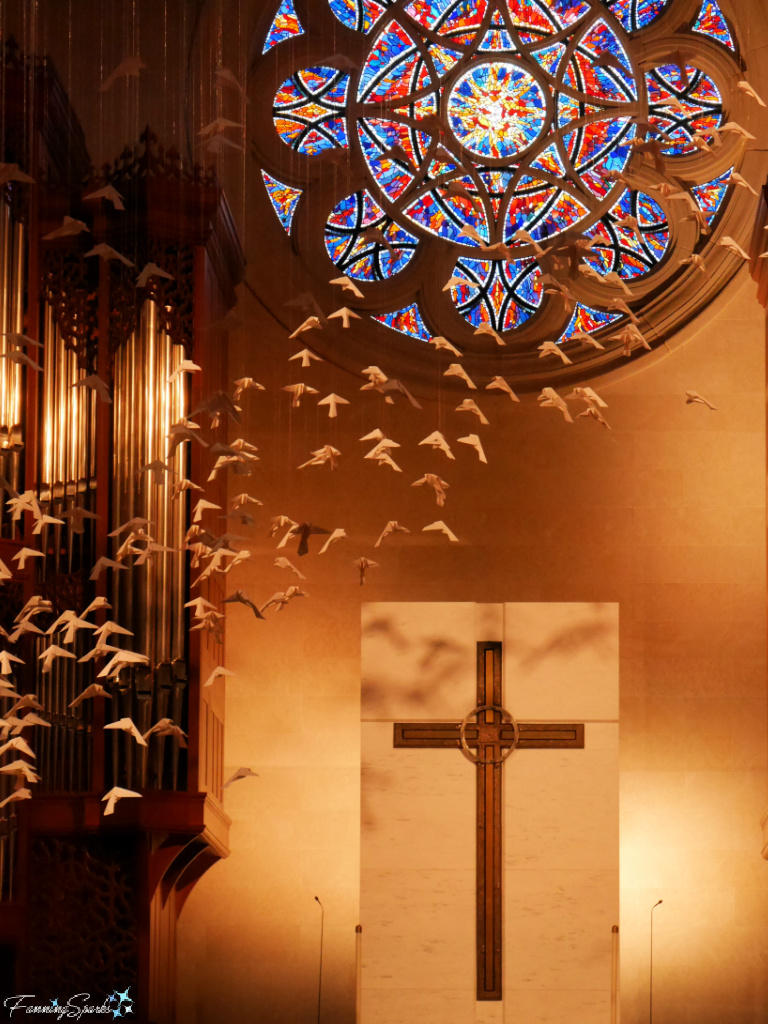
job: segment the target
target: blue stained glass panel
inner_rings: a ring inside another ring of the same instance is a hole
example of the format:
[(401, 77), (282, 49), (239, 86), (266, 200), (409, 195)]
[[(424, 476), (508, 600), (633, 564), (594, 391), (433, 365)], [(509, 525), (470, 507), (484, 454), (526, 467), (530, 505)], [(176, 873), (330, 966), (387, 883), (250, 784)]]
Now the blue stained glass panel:
[(417, 238), (390, 220), (366, 190), (349, 195), (335, 207), (325, 227), (325, 245), (331, 260), (350, 277), (361, 280), (372, 281), (386, 280), (403, 270), (414, 256), (418, 242)]
[(426, 327), (418, 305), (414, 303), (402, 309), (394, 312), (374, 316), (373, 319), (396, 331), (426, 342), (432, 337), (432, 332)]
[(473, 325), (490, 324), (496, 331), (505, 331), (519, 327), (535, 313), (541, 304), (543, 292), (540, 269), (536, 260), (479, 260), (462, 257), (456, 264), (453, 276), (464, 278), (468, 284), (452, 286), (452, 297), (460, 313)]
[(294, 9), (293, 0), (283, 0), (267, 35), (263, 50), (264, 53), (285, 39), (302, 34), (304, 30), (301, 25)]
[(290, 234), (293, 220), (298, 202), (303, 192), (299, 189), (293, 188), (282, 183), (262, 171), (263, 180), (274, 209), (286, 232)]
[(707, 222), (711, 225), (718, 213), (724, 201), (729, 185), (730, 178), (733, 167), (722, 175), (706, 183), (692, 186), (691, 190), (700, 208), (705, 215)]
[(341, 23), (350, 28), (367, 34), (383, 15), (392, 0), (350, 0), (329, 0), (329, 5), (333, 13)]
[(310, 156), (334, 147), (347, 148), (348, 144), (345, 109), (350, 76), (332, 68), (317, 66), (298, 71), (283, 83), (276, 95), (273, 108), (274, 122), (279, 136), (285, 143), (296, 151)]
[(644, 192), (625, 191), (616, 205), (595, 225), (586, 232), (587, 237), (595, 240), (595, 244), (584, 260), (601, 274), (615, 272), (628, 280), (651, 272), (665, 255), (669, 245), (670, 229), (665, 213), (657, 201)]
[(671, 0), (602, 0), (603, 4), (610, 9), (614, 16), (618, 18), (624, 28), (628, 32), (640, 30), (655, 20), (666, 8)]
[(716, 0), (704, 0), (698, 16), (693, 26), (693, 31), (708, 36), (735, 52), (735, 44), (727, 22)]
[(722, 122), (722, 98), (713, 80), (699, 69), (691, 65), (686, 65), (684, 76), (676, 64), (657, 67), (646, 75), (649, 100), (649, 122), (668, 138), (661, 137), (666, 144), (663, 153), (667, 156), (690, 155), (697, 151), (692, 141), (694, 133), (711, 135)]
[(448, 118), (453, 133), (463, 146), (481, 158), (508, 159), (525, 149), (536, 139), (543, 129), (546, 115), (546, 99), (540, 86), (530, 74), (514, 65), (499, 62), (476, 64), (458, 79), (451, 92), (448, 104)]
[(566, 341), (577, 331), (583, 331), (587, 333), (593, 333), (614, 323), (622, 317), (621, 313), (599, 310), (578, 302), (568, 325), (558, 340), (560, 342)]

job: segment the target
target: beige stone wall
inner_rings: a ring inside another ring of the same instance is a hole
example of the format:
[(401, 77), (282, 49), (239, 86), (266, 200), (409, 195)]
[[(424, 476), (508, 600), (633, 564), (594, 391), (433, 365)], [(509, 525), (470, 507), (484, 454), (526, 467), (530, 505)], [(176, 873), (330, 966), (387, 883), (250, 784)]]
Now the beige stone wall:
[[(485, 395), (481, 401), (492, 424), (483, 434), (489, 465), (482, 466), (468, 447), (451, 463), (416, 446), (441, 421), (451, 440), (471, 429), (448, 405), (390, 409), (375, 395), (358, 393), (359, 379), (323, 362), (304, 378), (324, 394), (332, 389), (353, 401), (334, 424), (310, 400), (293, 412), (279, 386), (297, 378), (286, 362), (295, 346), (247, 293), (241, 307), (246, 326), (234, 338), (232, 376), (251, 373), (269, 390), (244, 396), (244, 436), (260, 447), (261, 460), (248, 489), (265, 504), (248, 536), (255, 558), (230, 581), (261, 601), (293, 580), (272, 566), (275, 543), (266, 538), (267, 515), (284, 514), (347, 530), (350, 540), (300, 560), (308, 595), (261, 623), (235, 605), (230, 615), (227, 659), (237, 676), (227, 681), (226, 766), (250, 765), (261, 776), (228, 789), (226, 809), (233, 819), (232, 857), (205, 876), (184, 908), (180, 938), (180, 1019), (195, 1024), (217, 1020), (286, 1022), (316, 1019), (320, 914), (315, 895), (326, 905), (322, 1020), (346, 1024), (353, 1019), (359, 864), (360, 607), (362, 601), (617, 602), (620, 608), (622, 1022), (640, 1024), (648, 1013), (649, 911), (656, 899), (655, 1018), (693, 1024), (754, 1024), (768, 1020), (768, 866), (761, 858), (760, 818), (768, 807), (765, 663), (764, 326), (753, 283), (745, 274), (712, 311), (688, 328), (686, 343), (622, 379), (600, 383), (611, 432), (583, 419), (568, 427), (556, 411)], [(402, 477), (363, 460), (359, 436), (379, 425), (398, 441)], [(409, 483), (433, 466), (452, 484), (445, 508)], [(326, 441), (343, 452), (339, 468), (294, 469)], [(389, 538), (375, 554), (371, 544), (391, 517), (412, 528), (412, 535)], [(445, 519), (462, 543), (416, 531), (438, 517)], [(380, 562), (361, 589), (352, 560), (364, 554)], [(690, 387), (712, 399), (718, 412), (683, 402)]]

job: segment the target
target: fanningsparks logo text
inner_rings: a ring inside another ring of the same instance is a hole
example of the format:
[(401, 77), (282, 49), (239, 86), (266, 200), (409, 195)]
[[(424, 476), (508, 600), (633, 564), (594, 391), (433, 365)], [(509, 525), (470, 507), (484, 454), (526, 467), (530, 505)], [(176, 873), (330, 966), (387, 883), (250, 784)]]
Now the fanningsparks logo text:
[(3, 1005), (8, 1010), (10, 1019), (17, 1011), (22, 1015), (42, 1015), (53, 1016), (55, 1020), (70, 1019), (79, 1019), (87, 1015), (111, 1015), (112, 1019), (131, 1014), (133, 1010), (133, 1001), (130, 996), (130, 991), (128, 986), (124, 992), (115, 991), (98, 1003), (93, 1002), (91, 994), (83, 992), (72, 995), (66, 1002), (56, 998), (44, 1003), (38, 1001), (36, 996), (32, 994), (15, 995), (5, 998)]

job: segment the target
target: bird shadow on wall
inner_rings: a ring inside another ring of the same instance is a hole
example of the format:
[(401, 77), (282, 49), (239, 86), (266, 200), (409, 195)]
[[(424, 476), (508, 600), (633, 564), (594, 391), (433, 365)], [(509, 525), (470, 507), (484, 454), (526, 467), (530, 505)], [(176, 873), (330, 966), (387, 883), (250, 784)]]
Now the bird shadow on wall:
[(364, 625), (361, 694), (363, 713), (365, 718), (412, 717), (419, 715), (427, 705), (434, 707), (442, 705), (458, 690), (463, 690), (468, 672), (472, 672), (475, 652), (466, 643), (451, 637), (439, 622), (429, 626), (420, 623), (413, 631), (406, 632), (393, 616), (377, 615)]

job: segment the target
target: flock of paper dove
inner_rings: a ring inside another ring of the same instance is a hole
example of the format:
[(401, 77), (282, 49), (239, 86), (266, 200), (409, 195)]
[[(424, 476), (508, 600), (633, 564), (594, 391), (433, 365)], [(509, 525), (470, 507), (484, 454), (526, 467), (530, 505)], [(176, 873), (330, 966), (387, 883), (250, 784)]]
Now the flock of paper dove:
[[(70, 648), (79, 632), (90, 633), (96, 642), (78, 662), (105, 661), (96, 680), (114, 679), (124, 666), (150, 661), (145, 655), (117, 647), (120, 636), (134, 635), (110, 619), (98, 625), (89, 616), (111, 610), (107, 599), (100, 596), (79, 612), (66, 611), (44, 631), (35, 622), (38, 616), (52, 613), (51, 603), (35, 595), (19, 610), (10, 633), (0, 627), (0, 699), (14, 701), (0, 720), (0, 753), (15, 758), (0, 767), (0, 774), (16, 776), (16, 788), (0, 805), (31, 798), (29, 786), (40, 779), (27, 759), (36, 757), (22, 730), (50, 727), (34, 694), (19, 695), (13, 684), (14, 667), (24, 662), (10, 650), (28, 632), (50, 638), (39, 658), (42, 674), (49, 673), (55, 660), (76, 658)], [(263, 503), (244, 492), (233, 499), (229, 511), (201, 496), (196, 502), (185, 540), (191, 566), (201, 571), (191, 584), (193, 590), (215, 575), (225, 576), (250, 556), (249, 550), (230, 547), (231, 534), (216, 536), (201, 524), (205, 515), (218, 511), (248, 527), (256, 522), (247, 509)], [(90, 580), (98, 580), (102, 572), (124, 570), (169, 549), (154, 542), (149, 521), (135, 517), (111, 531), (115, 557), (100, 557), (91, 570)], [(66, 521), (47, 514), (32, 490), (18, 495), (1, 479), (10, 496), (6, 503), (14, 523), (27, 514), (35, 521), (31, 534), (45, 540), (47, 527), (61, 524), (82, 535), (85, 519), (95, 515), (78, 506), (65, 513)], [(271, 517), (269, 534), (279, 551), (296, 540), (298, 557), (308, 554), (311, 537), (325, 537), (318, 555), (348, 536), (343, 528), (330, 529), (278, 515)], [(575, 421), (569, 402), (581, 403), (575, 418), (589, 418), (610, 430), (602, 411), (608, 406), (592, 387), (575, 387), (566, 397), (546, 386), (538, 397), (540, 407), (557, 409), (569, 425)], [(266, 390), (254, 378), (236, 379), (232, 396), (216, 392), (190, 415), (208, 414), (215, 429), (225, 416), (240, 422), (240, 402), (248, 392)], [(207, 482), (228, 469), (247, 477), (258, 458), (255, 447), (242, 438), (210, 447), (217, 457)], [(581, 261), (593, 243), (579, 237), (564, 244), (560, 266), (618, 287), (631, 300), (632, 288), (616, 274), (601, 276)], [(142, 735), (130, 718), (120, 718), (103, 728), (123, 732), (144, 748), (156, 737), (171, 737), (186, 747), (185, 732), (168, 717), (160, 720)], [(417, 410), (422, 407), (401, 380), (389, 378), (378, 365), (362, 368), (362, 391), (380, 392), (389, 406), (399, 393)], [(240, 588), (224, 598), (222, 604), (242, 603), (259, 620), (272, 608), (281, 613), (293, 599), (308, 596), (296, 583), (259, 604)], [(619, 341), (626, 357), (638, 346), (650, 349), (636, 315), (623, 298), (614, 298), (609, 305), (630, 318), (610, 339)], [(359, 439), (373, 445), (362, 457), (396, 473), (402, 472), (394, 456), (400, 444), (376, 428)], [(190, 627), (221, 639), (224, 613), (200, 595), (186, 603), (194, 624)], [(224, 135), (230, 129), (242, 130), (244, 125), (219, 117), (198, 132), (209, 153), (243, 149)], [(3, 357), (38, 373), (43, 370), (30, 353), (42, 343), (24, 334), (9, 333)], [(141, 468), (156, 484), (171, 487), (174, 500), (189, 491), (204, 492), (204, 483), (185, 479), (172, 482), (167, 462), (157, 460)], [(325, 316), (318, 309), (288, 336), (294, 340), (323, 328), (324, 321), (338, 321), (345, 330), (361, 316), (344, 306)], [(633, 145), (663, 173), (662, 139), (645, 139), (660, 132), (651, 125), (638, 123), (639, 135)], [(683, 202), (706, 234), (710, 227), (690, 192), (669, 181), (654, 187), (668, 200)], [(168, 459), (180, 444), (193, 440), (203, 443), (199, 426), (190, 416), (171, 426)], [(694, 146), (707, 152), (721, 144), (720, 135), (731, 133), (747, 143), (755, 137), (733, 121), (715, 130), (709, 139), (695, 135)], [(342, 453), (331, 444), (323, 444), (296, 468), (336, 468)], [(449, 485), (438, 472), (426, 472), (410, 486), (431, 488), (438, 508), (445, 507)], [(146, 67), (139, 57), (128, 57), (104, 80), (99, 90), (108, 91), (120, 78), (135, 77)], [(457, 460), (448, 438), (436, 429), (417, 443), (448, 462)], [(559, 295), (569, 310), (577, 302), (565, 279), (544, 273), (545, 292)], [(320, 391), (303, 381), (282, 386), (295, 410)], [(65, 215), (61, 226), (45, 236), (46, 241), (90, 232), (87, 223)], [(108, 185), (83, 197), (86, 202), (107, 201), (118, 211), (125, 211), (124, 198)], [(89, 374), (73, 385), (92, 389), (101, 401), (111, 403), (110, 387), (99, 375)], [(233, 73), (224, 67), (215, 73), (216, 86), (249, 101)], [(333, 392), (317, 400), (318, 407), (327, 408), (329, 419), (335, 419), (351, 401)], [(539, 347), (540, 358), (558, 359), (567, 366), (572, 362), (563, 345), (547, 339)], [(112, 698), (101, 682), (93, 682), (69, 704), (73, 709), (87, 700)], [(142, 794), (116, 786), (104, 795), (104, 815), (112, 815), (117, 801)], [(110, 245), (96, 244), (84, 255), (135, 265)], [(0, 183), (34, 181), (18, 165), (0, 164)], [(497, 258), (513, 257), (507, 246), (487, 246), (469, 224), (461, 232)], [(322, 358), (306, 346), (287, 358), (309, 372)], [(442, 374), (460, 379), (472, 393), (479, 389), (459, 361), (451, 362)], [(464, 397), (455, 411), (471, 413), (482, 427), (490, 423), (475, 399)], [(396, 520), (389, 520), (371, 546), (376, 550), (392, 535), (411, 532)], [(44, 558), (44, 549), (23, 547), (11, 559), (21, 571), (30, 560)], [(481, 464), (488, 462), (480, 435), (471, 432), (455, 441), (473, 448)], [(172, 277), (160, 267), (150, 262), (137, 274), (136, 288), (144, 288), (152, 276)], [(363, 555), (352, 562), (360, 585), (379, 563)], [(464, 354), (449, 340), (437, 335), (428, 344), (460, 361)], [(329, 282), (358, 300), (364, 295), (352, 279), (342, 275)], [(504, 377), (495, 375), (483, 388), (505, 392), (513, 403), (520, 401)], [(278, 554), (273, 564), (303, 582), (307, 577), (287, 556)], [(423, 526), (421, 532), (440, 532), (453, 544), (459, 540), (442, 519)], [(601, 341), (580, 330), (565, 342), (603, 349)], [(725, 236), (716, 243), (743, 260), (750, 258), (734, 239)], [(537, 259), (550, 252), (522, 230), (514, 239), (532, 246)], [(201, 371), (199, 366), (184, 359), (168, 380)], [(695, 390), (687, 390), (684, 402), (716, 408)], [(707, 268), (698, 254), (679, 260), (707, 276)], [(503, 338), (487, 323), (475, 331), (505, 346)], [(745, 80), (737, 87), (761, 106), (766, 105)], [(756, 194), (750, 184), (734, 170), (730, 183)], [(233, 674), (219, 665), (202, 686)], [(248, 768), (239, 768), (223, 786), (255, 774)], [(0, 585), (15, 573), (0, 560)], [(632, 185), (628, 176), (607, 171), (606, 177)], [(371, 240), (390, 246), (378, 229), (370, 230)], [(443, 290), (469, 282), (453, 276)], [(640, 230), (630, 217), (620, 226)], [(460, 196), (460, 186), (448, 184), (447, 189)]]

